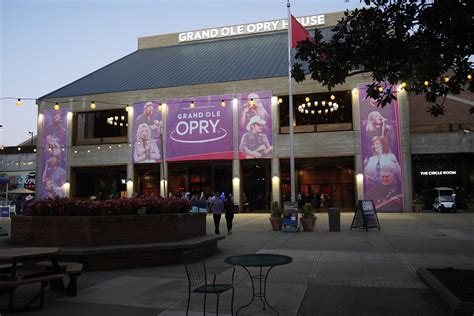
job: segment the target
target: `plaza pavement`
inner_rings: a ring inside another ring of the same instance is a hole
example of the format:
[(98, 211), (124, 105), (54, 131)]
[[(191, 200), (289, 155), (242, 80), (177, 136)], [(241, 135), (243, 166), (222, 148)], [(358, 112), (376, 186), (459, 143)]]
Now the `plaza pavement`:
[[(342, 213), (341, 218), (341, 232), (328, 232), (328, 214), (318, 213), (315, 232), (288, 233), (271, 231), (268, 214), (237, 214), (234, 223), (233, 234), (218, 243), (218, 252), (206, 260), (206, 264), (214, 266), (225, 266), (224, 259), (229, 255), (252, 253), (276, 253), (291, 256), (294, 261), (290, 264), (274, 268), (271, 272), (267, 289), (267, 300), (283, 315), (450, 315), (450, 310), (415, 274), (417, 267), (449, 267), (474, 269), (474, 213), (461, 213), (454, 214), (424, 213), (379, 214), (381, 230), (349, 230), (354, 213)], [(84, 272), (78, 279), (78, 297), (65, 297), (48, 291), (43, 311), (23, 313), (21, 315), (65, 315), (69, 316), (84, 315), (90, 316), (101, 315), (164, 316), (185, 315), (187, 295), (187, 282), (183, 264), (156, 267), (94, 272)], [(234, 308), (243, 305), (250, 300), (251, 286), (248, 276), (243, 269), (237, 267), (235, 279), (235, 295)], [(261, 303), (255, 301), (250, 307), (241, 311), (240, 315), (274, 315), (271, 310), (261, 311)], [(190, 315), (201, 315), (203, 295), (192, 295)], [(230, 293), (221, 296), (220, 315), (230, 315)], [(212, 315), (215, 308), (215, 299), (211, 294), (207, 303), (208, 315)], [(24, 297), (37, 287), (18, 288), (18, 298)], [(207, 234), (213, 233), (212, 217), (207, 216)], [(232, 271), (228, 270), (218, 277), (224, 282), (230, 279)], [(9, 247), (6, 237), (0, 237), (0, 248)], [(3, 307), (6, 303), (6, 295), (1, 295), (0, 301)], [(225, 233), (225, 219), (221, 224), (221, 231)], [(8, 223), (2, 222), (3, 226), (8, 228)]]

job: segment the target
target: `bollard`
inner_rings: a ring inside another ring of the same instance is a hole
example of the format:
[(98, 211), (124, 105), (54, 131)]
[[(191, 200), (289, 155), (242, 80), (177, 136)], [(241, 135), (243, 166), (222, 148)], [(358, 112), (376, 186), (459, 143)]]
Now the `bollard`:
[(329, 231), (332, 232), (340, 232), (340, 209), (338, 208), (329, 208), (328, 212), (329, 224)]

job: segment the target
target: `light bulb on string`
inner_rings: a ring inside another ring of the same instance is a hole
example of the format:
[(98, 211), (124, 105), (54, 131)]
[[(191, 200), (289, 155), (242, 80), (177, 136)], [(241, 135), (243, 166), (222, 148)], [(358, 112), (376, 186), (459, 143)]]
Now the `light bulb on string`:
[(18, 98), (16, 102), (16, 106), (19, 107), (22, 105), (22, 102), (20, 98)]
[(249, 102), (250, 107), (253, 107), (254, 105), (254, 100), (252, 97)]
[(221, 101), (221, 106), (224, 107), (226, 106), (226, 104), (224, 100)]
[(94, 101), (92, 101), (90, 105), (91, 110), (92, 109), (95, 109), (96, 107), (96, 105)]
[(335, 95), (331, 95), (330, 98), (331, 100), (335, 100), (336, 96), (335, 98)]
[(57, 101), (53, 107), (54, 110), (60, 110), (60, 106)]
[(194, 101), (191, 101), (190, 106), (191, 109), (194, 109), (195, 108), (195, 104)]

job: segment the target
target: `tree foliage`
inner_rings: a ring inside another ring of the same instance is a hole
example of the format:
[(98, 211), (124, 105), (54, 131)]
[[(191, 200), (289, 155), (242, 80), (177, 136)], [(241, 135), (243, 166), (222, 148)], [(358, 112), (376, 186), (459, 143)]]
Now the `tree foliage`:
[[(363, 8), (345, 12), (343, 17), (334, 28), (332, 38), (324, 42), (321, 32), (316, 29), (314, 42), (307, 40), (298, 43), (296, 61), (293, 65), (292, 74), (297, 82), (305, 81), (305, 75), (309, 72), (312, 79), (320, 82), (330, 90), (337, 85), (345, 82), (346, 78), (357, 74), (366, 73), (371, 75), (372, 84), (368, 85), (368, 96), (378, 100), (379, 105), (383, 107), (396, 98), (391, 84), (406, 83), (405, 91), (417, 94), (422, 94), (431, 105), (428, 111), (435, 116), (444, 114), (444, 100), (448, 94), (458, 95), (463, 91), (474, 92), (473, 64), (470, 60), (474, 54), (474, 2), (470, 0), (422, 0), (418, 1), (386, 0), (362, 0), (366, 3)], [(474, 106), (469, 111), (474, 114)]]

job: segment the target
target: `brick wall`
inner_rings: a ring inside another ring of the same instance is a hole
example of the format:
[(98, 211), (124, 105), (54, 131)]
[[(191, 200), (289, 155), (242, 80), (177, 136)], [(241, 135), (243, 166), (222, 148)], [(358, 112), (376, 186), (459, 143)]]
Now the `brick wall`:
[(63, 216), (59, 217), (47, 216), (13, 216), (11, 224), (11, 242), (16, 245), (27, 246), (87, 247), (109, 245), (167, 242), (178, 241), (206, 235), (206, 225), (205, 214), (193, 213), (178, 214), (117, 216)]

